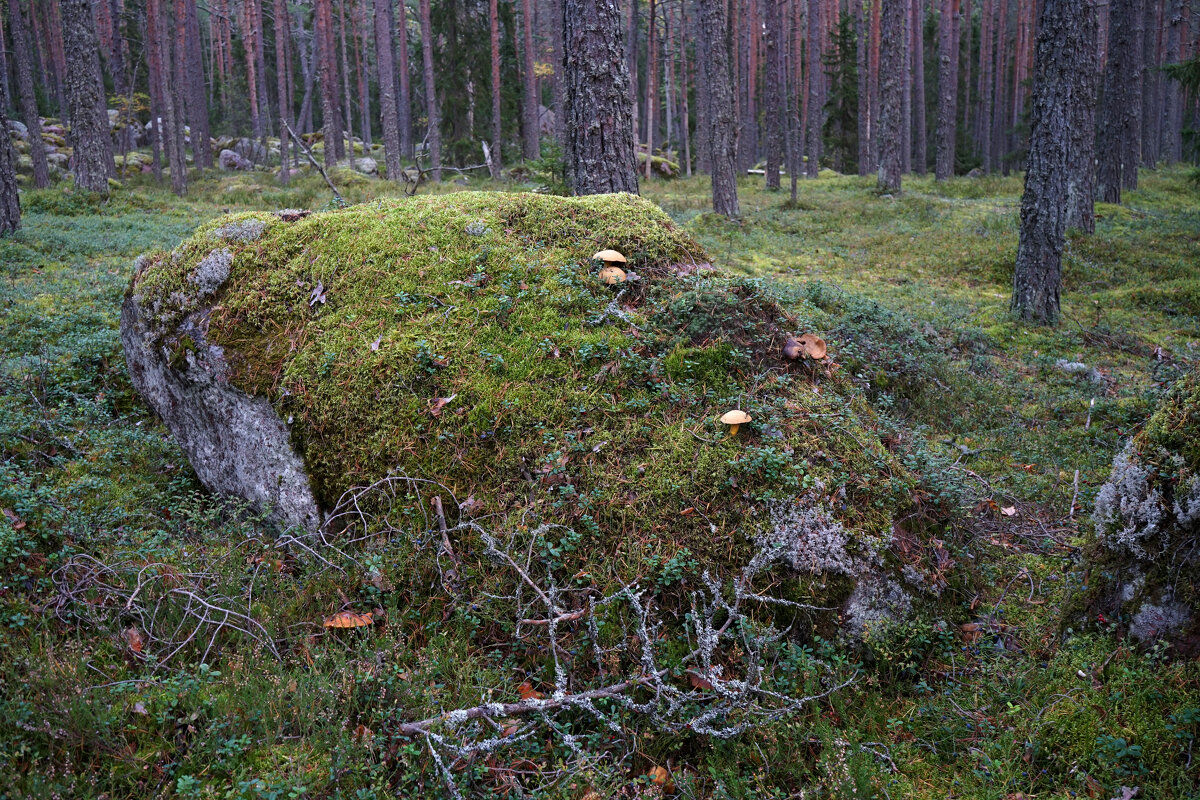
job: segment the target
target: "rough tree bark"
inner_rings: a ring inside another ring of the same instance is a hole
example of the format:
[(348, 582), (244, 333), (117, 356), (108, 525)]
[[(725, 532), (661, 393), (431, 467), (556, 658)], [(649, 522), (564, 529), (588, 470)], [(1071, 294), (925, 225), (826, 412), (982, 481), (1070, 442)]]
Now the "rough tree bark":
[(1111, 0), (1109, 4), (1107, 59), (1103, 81), (1103, 100), (1097, 134), (1097, 179), (1099, 200), (1119, 204), (1122, 189), (1130, 184), (1129, 172), (1135, 189), (1140, 147), (1130, 145), (1131, 140), (1136, 142), (1140, 125), (1140, 49), (1135, 25), (1140, 25), (1142, 0)]
[(184, 41), (178, 56), (185, 63), (187, 72), (186, 86), (179, 89), (185, 92), (195, 166), (204, 169), (213, 167), (211, 148), (209, 118), (203, 65), (202, 44), (195, 0), (184, 0), (183, 19), (176, 23), (184, 35)]
[(1030, 120), (1030, 145), (1024, 194), (1022, 199), (1020, 233), (1011, 306), (1013, 312), (1023, 319), (1044, 324), (1055, 324), (1060, 311), (1061, 263), (1067, 217), (1068, 170), (1072, 139), (1072, 105), (1077, 102), (1075, 73), (1083, 69), (1093, 49), (1086, 33), (1089, 4), (1073, 0), (1045, 0), (1037, 39)]
[(699, 19), (700, 33), (706, 57), (703, 66), (708, 98), (708, 142), (711, 170), (713, 210), (729, 218), (740, 218), (736, 179), (737, 125), (734, 113), (729, 31), (724, 0), (699, 0)]
[(941, 15), (939, 26), (938, 113), (937, 117), (935, 177), (940, 182), (954, 175), (957, 116), (958, 54), (955, 46), (958, 21), (958, 0), (941, 0)]
[[(491, 99), (492, 127), (490, 159), (490, 174), (493, 179), (497, 179), (501, 176), (502, 162), (502, 127), (501, 104), (501, 71), (498, 0), (490, 0), (489, 7), (491, 74)], [(562, 115), (562, 109), (558, 108), (558, 114)]]
[[(16, 154), (12, 145), (10, 132), (5, 113), (0, 113), (0, 237), (18, 229), (20, 222), (20, 210), (19, 193), (16, 172)], [(8, 109), (9, 101), (4, 86), (0, 83), (0, 109)]]
[(536, 88), (535, 57), (533, 41), (533, 19), (530, 0), (522, 0), (523, 50), (522, 152), (524, 159), (531, 160), (539, 158), (540, 154), (539, 123), (539, 105)]
[(825, 79), (820, 61), (820, 27), (819, 0), (808, 0), (807, 9), (807, 26), (808, 36), (806, 46), (808, 76), (808, 125), (806, 151), (807, 158), (806, 173), (809, 178), (818, 177), (822, 140), (821, 82)]
[(899, 191), (901, 186), (902, 100), (902, 83), (904, 72), (904, 62), (907, 56), (907, 43), (904, 38), (906, 5), (905, 0), (883, 0), (881, 22), (881, 47), (879, 73), (879, 87), (878, 164), (877, 183), (880, 191), (894, 193)]
[(1072, 75), (1072, 99), (1067, 109), (1070, 138), (1068, 157), (1067, 200), (1067, 228), (1091, 234), (1095, 228), (1094, 204), (1096, 189), (1095, 153), (1096, 149), (1096, 128), (1098, 16), (1097, 0), (1076, 0), (1080, 7), (1073, 13), (1082, 43), (1077, 66)]
[(274, 30), (277, 89), (279, 108), (280, 167), (279, 178), (282, 185), (289, 184), (289, 135), (285, 122), (291, 123), (292, 113), (291, 96), (289, 90), (289, 71), (290, 29), (286, 0), (274, 0), (273, 6), (275, 22)]
[(414, 145), (412, 133), (411, 93), (410, 72), (410, 60), (408, 47), (407, 10), (406, 2), (399, 2), (398, 7), (397, 22), (398, 34), (397, 38), (398, 46), (399, 96), (398, 100), (399, 112), (398, 116), (400, 132), (401, 150), (409, 158), (414, 158)]
[[(1181, 87), (1177, 81), (1166, 78), (1164, 82), (1163, 137), (1163, 158), (1169, 163), (1179, 162), (1182, 158), (1183, 98)], [(1180, 63), (1183, 59), (1183, 50), (1187, 27), (1184, 21), (1184, 0), (1170, 0), (1166, 22), (1167, 28), (1167, 39), (1164, 57), (1167, 64)]]
[(393, 32), (395, 25), (392, 0), (374, 0), (374, 24), (381, 118), (382, 124), (386, 172), (389, 180), (398, 181), (401, 175), (401, 152), (398, 111), (396, 99), (396, 78), (393, 54)]
[(331, 0), (315, 0), (315, 20), (324, 134), (324, 163), (327, 168), (332, 166), (344, 156), (344, 146), (338, 96), (336, 50), (334, 43)]
[[(858, 160), (859, 174), (863, 176), (870, 174), (871, 168), (871, 127), (872, 111), (868, 75), (868, 51), (863, 2), (851, 3), (855, 26), (857, 47), (858, 93)], [(793, 58), (799, 63), (801, 52), (798, 45), (794, 49)], [(794, 15), (798, 17), (800, 0), (795, 0), (795, 8)]]
[(924, 61), (924, 36), (923, 32), (924, 20), (924, 0), (913, 0), (912, 7), (911, 32), (913, 80), (914, 151), (913, 156), (915, 171), (918, 175), (924, 175), (928, 167), (926, 100)]
[(780, 189), (780, 167), (784, 143), (784, 120), (786, 116), (784, 46), (785, 33), (781, 6), (784, 0), (764, 0), (765, 72), (765, 107), (766, 147), (765, 182), (767, 189)]
[(421, 33), (424, 85), (428, 122), (428, 140), (432, 179), (436, 181), (441, 181), (441, 124), (434, 77), (433, 46), (430, 0), (420, 0), (419, 10)]
[(564, 69), (567, 143), (566, 161), (568, 182), (574, 195), (622, 192), (638, 193), (637, 169), (626, 57), (621, 40), (621, 16), (618, 0), (565, 0), (563, 4)]
[(161, 90), (163, 101), (163, 124), (173, 191), (180, 196), (186, 195), (187, 187), (187, 171), (183, 116), (183, 105), (180, 88), (185, 79), (181, 53), (173, 51), (172, 25), (169, 15), (169, 9), (165, 0), (149, 0), (159, 4), (159, 19), (158, 32), (162, 63), (168, 67), (163, 71), (164, 84)]
[(655, 145), (658, 116), (658, 88), (659, 66), (657, 26), (656, 16), (657, 6), (656, 0), (649, 0), (648, 7), (647, 38), (647, 79), (645, 123), (646, 159), (644, 166), (645, 179), (649, 180), (652, 173), (652, 159)]
[(25, 22), (22, 0), (9, 0), (8, 4), (11, 36), (13, 41), (13, 53), (16, 67), (17, 91), (22, 119), (28, 130), (28, 139), (35, 187), (43, 188), (50, 185), (48, 163), (45, 152), (32, 72), (33, 61), (28, 29)]
[(62, 33), (66, 66), (64, 79), (71, 123), (72, 160), (76, 186), (85, 190), (107, 194), (109, 190), (108, 178), (115, 176), (115, 167), (99, 61), (99, 47), (89, 0), (61, 0)]

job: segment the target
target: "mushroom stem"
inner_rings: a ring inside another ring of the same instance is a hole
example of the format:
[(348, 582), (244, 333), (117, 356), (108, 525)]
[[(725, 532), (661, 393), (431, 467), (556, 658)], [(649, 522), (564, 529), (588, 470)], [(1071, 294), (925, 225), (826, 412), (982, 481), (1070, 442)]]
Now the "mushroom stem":
[(741, 424), (731, 424), (729, 432), (730, 436), (733, 437), (737, 435), (740, 425)]

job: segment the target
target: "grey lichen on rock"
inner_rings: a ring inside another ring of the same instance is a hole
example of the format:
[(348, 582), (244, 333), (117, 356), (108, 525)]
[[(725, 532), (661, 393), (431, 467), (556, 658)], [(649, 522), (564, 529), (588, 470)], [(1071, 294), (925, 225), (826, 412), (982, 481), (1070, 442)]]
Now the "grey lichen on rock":
[[(1165, 637), (1186, 652), (1200, 652), (1200, 375), (1194, 372), (1172, 385), (1144, 427), (1115, 457), (1109, 478), (1097, 493), (1093, 515), (1096, 536), (1086, 552), (1091, 584), (1083, 597), (1087, 612), (1122, 624), (1135, 639), (1145, 643)], [(1076, 607), (1067, 617), (1079, 614)]]
[(121, 337), (131, 381), (148, 405), (160, 416), (189, 459), (198, 477), (210, 490), (248, 500), (256, 508), (267, 511), (281, 524), (315, 531), (322, 520), (303, 463), (290, 444), (288, 429), (265, 398), (251, 396), (228, 383), (229, 371), (222, 348), (206, 341), (207, 315), (202, 313), (186, 317), (168, 343), (159, 340), (149, 328), (137, 296), (131, 294), (124, 302), (121, 315)]

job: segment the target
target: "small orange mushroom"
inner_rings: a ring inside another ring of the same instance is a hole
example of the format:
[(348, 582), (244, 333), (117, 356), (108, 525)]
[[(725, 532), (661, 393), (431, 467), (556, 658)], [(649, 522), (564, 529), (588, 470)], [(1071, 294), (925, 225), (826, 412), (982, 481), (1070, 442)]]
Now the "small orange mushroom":
[(749, 423), (752, 419), (750, 415), (739, 409), (734, 409), (724, 414), (720, 419), (721, 422), (730, 426), (729, 433), (731, 437), (736, 436), (741, 424)]

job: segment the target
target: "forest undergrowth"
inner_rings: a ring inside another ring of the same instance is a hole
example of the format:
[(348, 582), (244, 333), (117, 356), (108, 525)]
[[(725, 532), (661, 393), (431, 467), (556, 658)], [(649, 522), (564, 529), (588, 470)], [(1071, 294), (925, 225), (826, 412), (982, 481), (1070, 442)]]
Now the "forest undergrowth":
[[(873, 179), (828, 175), (801, 183), (796, 204), (748, 179), (740, 186), (744, 219), (738, 224), (707, 213), (708, 179), (654, 180), (642, 190), (703, 244), (719, 267), (761, 279), (827, 313), (838, 363), (896, 430), (922, 438), (961, 505), (964, 536), (948, 545), (948, 557), (968, 567), (981, 589), (944, 620), (903, 625), (855, 650), (812, 636), (770, 650), (779, 692), (813, 693), (818, 662), (850, 684), (761, 727), (721, 740), (605, 705), (617, 731), (584, 714), (554, 716), (554, 737), (523, 719), (503, 723), (496, 751), (444, 759), (400, 724), (487, 702), (510, 702), (553, 689), (551, 657), (535, 646), (474, 647), (487, 615), (474, 607), (405, 592), (405, 581), (446, 581), (438, 563), (401, 572), (385, 551), (281, 555), (276, 532), (254, 514), (202, 491), (183, 455), (130, 387), (117, 331), (120, 304), (138, 253), (177, 245), (199, 224), (227, 212), (327, 206), (329, 191), (311, 174), (282, 190), (265, 175), (198, 178), (186, 200), (136, 178), (102, 202), (63, 188), (25, 192), (22, 230), (0, 241), (0, 712), (0, 798), (565, 797), (929, 798), (1122, 797), (1122, 786), (1152, 797), (1200, 797), (1200, 663), (1121, 639), (1119, 621), (1065, 617), (1062, 610), (1089, 579), (1079, 561), (1094, 496), (1122, 444), (1148, 416), (1164, 386), (1200, 361), (1200, 197), (1182, 169), (1147, 173), (1123, 206), (1099, 205), (1096, 235), (1068, 238), (1061, 326), (1049, 330), (1016, 323), (1007, 310), (1017, 240), (1020, 177), (909, 181), (899, 197), (878, 196)], [(193, 634), (170, 659), (144, 659), (143, 633), (121, 614), (136, 598), (118, 586), (153, 586), (159, 627)], [(644, 565), (645, 581), (664, 592), (683, 592), (698, 566), (682, 560)], [(338, 186), (351, 203), (402, 193), (401, 188), (346, 173)], [(342, 630), (322, 627), (323, 616), (349, 606), (376, 610), (385, 623)], [(242, 595), (249, 586), (253, 621), (222, 618), (221, 599)], [(93, 579), (91, 594), (71, 598), (65, 578), (84, 571)], [(189, 602), (198, 585), (216, 611)], [(566, 537), (544, 555), (580, 545)]]

